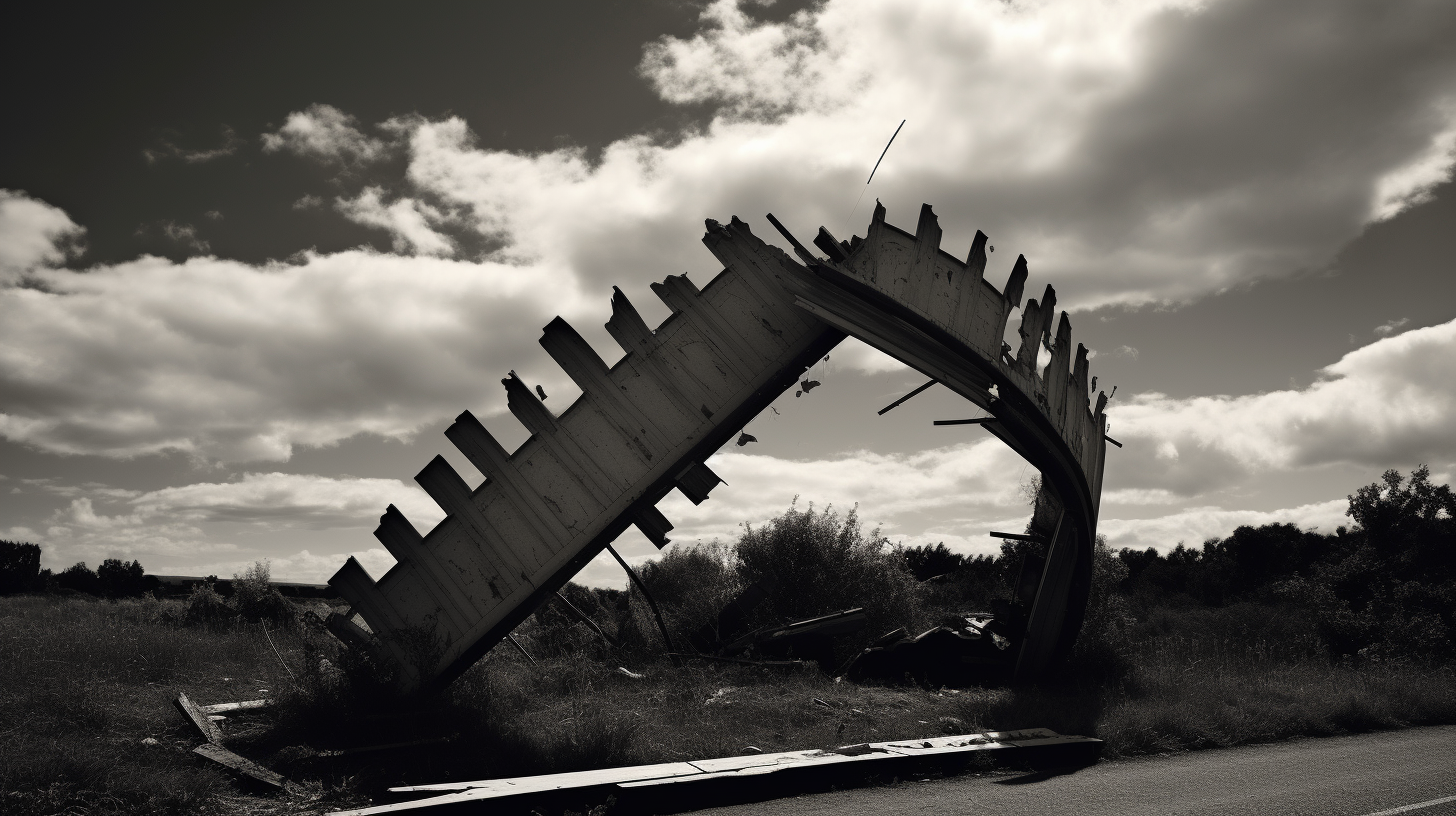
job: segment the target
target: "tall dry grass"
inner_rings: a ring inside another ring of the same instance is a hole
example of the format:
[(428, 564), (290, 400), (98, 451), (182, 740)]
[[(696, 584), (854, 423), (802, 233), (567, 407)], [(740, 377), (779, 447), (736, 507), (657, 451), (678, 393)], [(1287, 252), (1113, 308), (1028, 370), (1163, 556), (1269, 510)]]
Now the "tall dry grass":
[[(181, 603), (26, 596), (0, 599), (0, 813), (230, 813), (260, 806), (235, 780), (188, 753), (198, 741), (169, 704), (179, 690), (205, 703), (272, 696), (281, 704), (261, 716), (229, 720), (230, 745), (321, 792), (332, 805), (359, 804), (391, 785), (555, 772), (780, 750), (1035, 726), (1100, 737), (1113, 757), (1456, 721), (1456, 673), (1448, 666), (1417, 661), (1330, 661), (1313, 619), (1288, 608), (1245, 603), (1220, 609), (1153, 610), (1134, 620), (1111, 596), (1099, 598), (1084, 638), (1061, 675), (1034, 687), (946, 689), (855, 685), (809, 670), (785, 674), (754, 667), (693, 662), (673, 667), (651, 643), (614, 648), (566, 615), (543, 614), (521, 629), (537, 662), (500, 647), (468, 671), (440, 698), (407, 704), (389, 700), (366, 662), (342, 652), (327, 637), (306, 629), (268, 629), (234, 619), (218, 625), (189, 624)], [(321, 751), (429, 736), (453, 736), (444, 746), (330, 758)], [(618, 635), (636, 618), (609, 619), (612, 609), (598, 608), (603, 628)], [(643, 676), (638, 680), (617, 671), (621, 665)]]
[[(187, 627), (168, 623), (169, 611), (164, 602), (30, 595), (0, 598), (0, 812), (116, 814), (147, 813), (203, 813), (218, 809), (218, 796), (232, 789), (228, 777), (206, 766), (189, 752), (199, 740), (191, 735), (169, 701), (181, 690), (204, 703), (256, 698), (279, 688), (287, 677), (263, 634), (255, 627)], [(286, 651), (298, 648), (288, 633), (278, 633)]]

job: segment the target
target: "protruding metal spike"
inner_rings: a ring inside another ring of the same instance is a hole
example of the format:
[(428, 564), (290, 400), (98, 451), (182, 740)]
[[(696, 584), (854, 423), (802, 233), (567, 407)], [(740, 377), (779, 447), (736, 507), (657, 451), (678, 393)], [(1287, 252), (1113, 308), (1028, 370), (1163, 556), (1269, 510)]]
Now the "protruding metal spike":
[(416, 529), (394, 505), (390, 504), (380, 519), (379, 525), (374, 532), (375, 537), (380, 541), (393, 558), (401, 562), (410, 560), (414, 553), (422, 546), (423, 538)]
[(596, 352), (574, 328), (562, 318), (557, 317), (546, 326), (539, 343), (584, 393), (591, 391), (593, 386), (601, 382), (607, 375), (609, 368)]
[(916, 233), (917, 243), (929, 244), (928, 250), (939, 249), (942, 232), (938, 224), (938, 219), (929, 203), (924, 203), (920, 212)]
[(836, 263), (844, 261), (848, 256), (843, 244), (836, 239), (825, 227), (821, 226), (813, 242), (830, 260)]

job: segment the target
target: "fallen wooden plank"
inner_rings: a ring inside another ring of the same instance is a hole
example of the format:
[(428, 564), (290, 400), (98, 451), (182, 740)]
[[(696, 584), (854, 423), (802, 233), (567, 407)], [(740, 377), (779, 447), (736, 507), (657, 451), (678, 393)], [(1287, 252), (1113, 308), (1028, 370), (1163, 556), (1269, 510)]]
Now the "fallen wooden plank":
[(559, 774), (390, 788), (390, 793), (442, 792), (437, 797), (333, 813), (329, 816), (376, 816), (521, 795), (608, 786), (624, 789), (652, 788), (699, 781), (744, 778), (800, 769), (900, 760), (918, 757), (1056, 745), (1095, 745), (1101, 741), (1080, 736), (1064, 736), (1048, 729), (1026, 729), (1012, 732), (996, 732), (852, 745), (830, 750), (806, 750), (740, 756)]
[(390, 792), (459, 791), (471, 789), (496, 790), (513, 793), (566, 789), (621, 782), (639, 779), (701, 773), (700, 769), (687, 761), (662, 764), (635, 766), (537, 776), (401, 787), (391, 788)]
[(197, 706), (180, 692), (174, 700), (174, 704), (178, 709), (208, 743), (219, 744), (224, 740), (221, 729)]
[(246, 710), (263, 708), (272, 704), (272, 700), (264, 699), (227, 703), (221, 703), (197, 707), (203, 714), (217, 714), (230, 711)]
[(218, 745), (207, 743), (194, 748), (195, 753), (225, 766), (250, 778), (274, 788), (291, 793), (301, 793), (301, 788), (278, 774)]

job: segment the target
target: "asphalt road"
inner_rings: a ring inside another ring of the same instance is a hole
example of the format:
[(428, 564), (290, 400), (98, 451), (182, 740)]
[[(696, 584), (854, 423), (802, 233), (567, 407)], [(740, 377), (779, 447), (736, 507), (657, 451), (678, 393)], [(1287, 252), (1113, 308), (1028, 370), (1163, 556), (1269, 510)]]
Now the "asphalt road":
[(1343, 737), (1312, 739), (1225, 750), (1210, 750), (1173, 756), (1101, 763), (1066, 775), (988, 774), (819, 794), (695, 812), (701, 816), (848, 814), (954, 816), (1077, 814), (1081, 816), (1190, 816), (1206, 814), (1276, 816), (1421, 816), (1456, 815), (1456, 725)]

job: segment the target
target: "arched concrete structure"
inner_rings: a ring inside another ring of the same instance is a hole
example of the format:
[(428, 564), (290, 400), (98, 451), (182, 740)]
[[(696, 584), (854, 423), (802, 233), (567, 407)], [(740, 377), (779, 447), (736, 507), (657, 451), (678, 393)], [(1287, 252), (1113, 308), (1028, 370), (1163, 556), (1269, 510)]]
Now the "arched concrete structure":
[[(1087, 596), (1105, 452), (1105, 395), (1089, 404), (1087, 349), (1072, 351), (1070, 322), (1064, 312), (1052, 335), (1055, 299), (1053, 288), (1024, 305), (1016, 354), (1002, 340), (1011, 310), (1021, 305), (1028, 265), (1020, 256), (1003, 290), (984, 280), (987, 236), (978, 232), (965, 262), (939, 249), (941, 231), (929, 205), (923, 206), (914, 235), (889, 225), (878, 204), (866, 236), (839, 243), (822, 227), (813, 244), (826, 254), (819, 258), (794, 241), (801, 263), (755, 236), (736, 216), (727, 226), (708, 220), (704, 242), (725, 268), (701, 291), (683, 275), (652, 286), (673, 313), (653, 331), (617, 289), (606, 328), (627, 354), (610, 368), (563, 319), (552, 320), (539, 341), (584, 393), (557, 417), (513, 373), (504, 380), (510, 410), (533, 434), (513, 453), (507, 453), (467, 410), (445, 433), (487, 478), (473, 489), (439, 456), (416, 479), (449, 515), (423, 536), (391, 505), (375, 534), (399, 562), (376, 583), (352, 557), (329, 581), (374, 630), (374, 649), (399, 669), (402, 684), (413, 689), (446, 684), (490, 649), (632, 523), (661, 548), (672, 525), (654, 506), (674, 487), (698, 504), (720, 479), (701, 464), (847, 335), (853, 335), (943, 383), (996, 417), (985, 426), (1042, 472), (1041, 507), (1050, 507), (1049, 550), (1016, 652), (1015, 675), (1023, 680), (1040, 676), (1069, 650), (1079, 630)], [(1051, 362), (1038, 374), (1035, 364), (1043, 343), (1050, 346)]]

